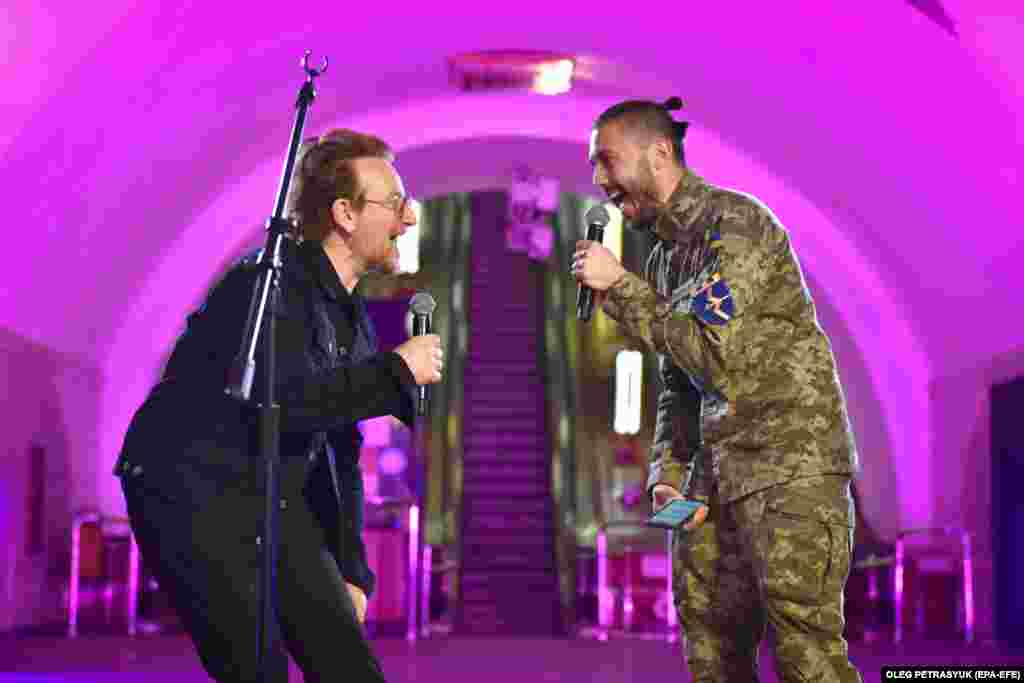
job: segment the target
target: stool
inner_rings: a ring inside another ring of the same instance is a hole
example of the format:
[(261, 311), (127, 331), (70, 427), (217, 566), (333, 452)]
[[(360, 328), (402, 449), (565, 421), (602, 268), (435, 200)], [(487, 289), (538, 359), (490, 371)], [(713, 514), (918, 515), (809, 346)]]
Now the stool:
[(936, 625), (930, 622), (945, 601), (928, 594), (938, 583), (935, 578), (951, 579), (950, 586), (955, 592), (956, 629), (967, 643), (973, 642), (975, 621), (971, 540), (969, 532), (954, 526), (905, 530), (899, 534), (896, 542), (895, 565), (893, 573), (894, 617), (893, 643), (900, 643), (904, 640), (908, 624), (913, 623), (918, 633)]
[(872, 554), (855, 563), (850, 573), (844, 593), (846, 625), (845, 637), (849, 640), (861, 640), (871, 642), (890, 637), (892, 633), (886, 633), (893, 627), (893, 607), (891, 591), (892, 582), (891, 577), (895, 560), (895, 555), (880, 556)]
[(140, 563), (139, 550), (129, 526), (129, 520), (124, 517), (106, 517), (94, 512), (85, 512), (74, 516), (71, 532), (71, 555), (68, 588), (68, 620), (67, 637), (77, 637), (80, 603), (81, 583), (83, 578), (96, 581), (103, 589), (105, 611), (108, 618), (110, 614), (114, 581), (108, 542), (116, 540), (126, 540), (129, 546), (127, 576), (126, 618), (128, 634), (134, 636), (137, 631), (137, 621)]
[[(451, 587), (453, 574), (457, 576), (460, 563), (448, 558), (452, 553), (451, 549), (442, 545), (436, 546), (424, 543), (422, 553), (423, 562), (420, 601), (420, 636), (425, 638), (435, 634), (450, 634), (452, 630)], [(443, 606), (439, 606), (439, 619), (436, 623), (431, 620), (432, 616), (433, 583), (437, 581), (439, 593), (438, 601), (444, 600)]]
[(597, 621), (598, 610), (597, 587), (597, 548), (585, 546), (575, 546), (575, 558), (576, 562), (575, 573), (576, 594), (575, 599), (575, 614), (578, 632), (581, 636), (586, 633), (593, 634), (593, 628)]
[[(415, 500), (366, 496), (365, 500), (369, 516), (391, 508), (405, 508), (405, 577), (404, 596), (406, 619), (405, 636), (407, 641), (414, 641), (420, 636), (429, 617), (430, 565), (432, 560), (429, 546), (421, 547), (420, 518), (420, 508)], [(378, 594), (386, 590), (384, 578), (388, 575), (382, 570), (386, 563), (372, 561), (378, 553), (388, 552), (389, 546), (380, 533), (368, 524), (364, 532), (369, 560), (378, 567)], [(368, 619), (381, 605), (379, 594), (376, 602), (371, 601), (368, 611)]]
[[(642, 522), (624, 521), (614, 521), (600, 526), (597, 536), (597, 624), (596, 635), (599, 640), (608, 641), (616, 610), (616, 595), (611, 586), (611, 571), (608, 547), (608, 530), (613, 529), (629, 530), (639, 539), (645, 534), (636, 532), (656, 533)], [(630, 555), (635, 549), (630, 539), (624, 545), (621, 598), (622, 620), (622, 635), (634, 635), (633, 630), (636, 605), (634, 595), (636, 589), (635, 578), (634, 557)], [(665, 638), (670, 644), (678, 640), (677, 619), (674, 607), (671, 564), (672, 554), (672, 531), (666, 531), (667, 550), (663, 557), (667, 565), (660, 593), (665, 602), (666, 614), (664, 618)], [(640, 556), (641, 566), (644, 558)]]

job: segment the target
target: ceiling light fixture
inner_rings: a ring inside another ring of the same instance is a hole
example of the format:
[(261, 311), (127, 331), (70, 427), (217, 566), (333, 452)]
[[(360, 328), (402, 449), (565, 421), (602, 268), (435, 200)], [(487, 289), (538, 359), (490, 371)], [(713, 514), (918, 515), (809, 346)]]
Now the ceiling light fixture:
[(519, 89), (547, 95), (555, 95), (569, 92), (572, 88), (576, 62), (575, 58), (566, 54), (542, 51), (514, 50), (492, 50), (458, 54), (448, 59), (451, 81), (454, 86), (466, 92), (477, 91)]

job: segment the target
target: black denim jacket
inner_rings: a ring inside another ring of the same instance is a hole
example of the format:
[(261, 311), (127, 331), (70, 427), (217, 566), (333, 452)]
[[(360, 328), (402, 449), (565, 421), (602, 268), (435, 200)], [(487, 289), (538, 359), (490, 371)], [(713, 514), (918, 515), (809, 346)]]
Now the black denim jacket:
[[(317, 462), (310, 474), (311, 502), (329, 537), (339, 539), (339, 546), (332, 548), (345, 579), (371, 595), (376, 580), (367, 563), (362, 537), (363, 484), (358, 460), (361, 437), (355, 425), (359, 420), (391, 414), (409, 425), (413, 423), (415, 379), (402, 359), (393, 352), (378, 353), (374, 328), (360, 299), (345, 290), (319, 243), (296, 244), (288, 241), (285, 246), (280, 301), (276, 326), (276, 401), (281, 407), (281, 460), (299, 457)], [(198, 508), (228, 487), (263, 495), (256, 425), (253, 411), (223, 394), (228, 371), (239, 349), (254, 283), (258, 275), (256, 253), (237, 263), (212, 289), (203, 305), (188, 317), (186, 331), (178, 338), (161, 380), (132, 420), (114, 473), (120, 477), (149, 472), (167, 498)], [(256, 357), (256, 376), (253, 386), (253, 402), (261, 402), (265, 362), (262, 343)], [(356, 312), (354, 320), (337, 312), (349, 307)], [(324, 496), (325, 491), (339, 494), (340, 510), (333, 495)], [(329, 455), (333, 455), (336, 477), (332, 476)]]

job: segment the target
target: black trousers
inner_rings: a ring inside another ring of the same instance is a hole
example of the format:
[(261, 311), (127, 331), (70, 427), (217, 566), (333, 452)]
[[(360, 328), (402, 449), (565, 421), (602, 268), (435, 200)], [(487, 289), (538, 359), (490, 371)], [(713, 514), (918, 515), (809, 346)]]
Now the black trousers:
[[(260, 467), (255, 467), (250, 483), (242, 482), (200, 507), (171, 499), (143, 472), (123, 477), (122, 482), (132, 527), (143, 557), (174, 604), (208, 674), (221, 683), (253, 683), (259, 680), (257, 671), (260, 555), (256, 537), (261, 536), (264, 501), (260, 491)], [(325, 536), (303, 494), (307, 461), (293, 457), (282, 465), (277, 587), (278, 623), (271, 626), (275, 644), (268, 666), (272, 683), (286, 683), (288, 670), (284, 646), (291, 653), (308, 683), (323, 681), (384, 682), (382, 671), (366, 640), (336, 563), (325, 546)]]

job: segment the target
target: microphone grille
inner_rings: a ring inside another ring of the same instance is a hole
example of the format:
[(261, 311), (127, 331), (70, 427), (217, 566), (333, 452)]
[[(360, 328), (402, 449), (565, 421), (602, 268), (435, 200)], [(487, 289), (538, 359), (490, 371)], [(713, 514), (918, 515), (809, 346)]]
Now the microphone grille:
[(419, 315), (431, 315), (436, 307), (436, 300), (427, 292), (423, 291), (419, 291), (411, 298), (409, 306), (413, 313)]
[(606, 208), (602, 204), (597, 204), (589, 209), (585, 215), (585, 222), (587, 226), (595, 225), (602, 228), (606, 226), (610, 221), (610, 216)]

